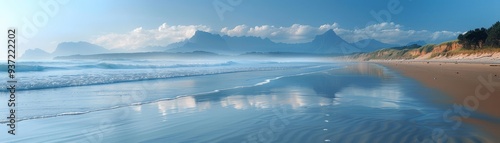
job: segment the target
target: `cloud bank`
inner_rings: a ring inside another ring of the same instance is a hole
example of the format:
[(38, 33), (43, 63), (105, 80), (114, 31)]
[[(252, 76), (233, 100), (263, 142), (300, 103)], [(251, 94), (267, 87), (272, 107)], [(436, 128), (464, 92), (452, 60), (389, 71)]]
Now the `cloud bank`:
[(461, 32), (444, 31), (438, 31), (416, 30), (406, 30), (403, 26), (390, 22), (392, 23), (381, 23), (367, 26), (363, 28), (350, 30), (348, 29), (343, 29), (339, 28), (334, 30), (337, 34), (347, 41), (352, 42), (359, 41), (359, 40), (371, 38), (386, 43), (403, 45), (412, 42), (416, 41), (421, 40), (425, 41), (429, 43), (437, 43), (448, 40), (456, 38)]
[[(214, 31), (222, 35), (235, 36), (254, 36), (264, 38), (268, 38), (275, 42), (292, 43), (300, 43), (312, 41), (315, 36), (323, 33), (332, 28), (340, 37), (349, 42), (354, 42), (365, 39), (374, 39), (386, 43), (404, 45), (410, 42), (421, 40), (431, 43), (436, 43), (456, 38), (461, 32), (445, 31), (438, 31), (416, 30), (406, 29), (401, 25), (387, 22), (370, 25), (363, 28), (347, 29), (340, 27), (339, 23), (326, 24), (315, 27), (315, 26), (296, 24), (286, 27), (280, 27), (269, 25), (254, 26), (240, 25), (231, 28), (225, 27), (218, 31)], [(171, 26), (164, 23), (156, 29), (145, 29), (139, 27), (127, 33), (118, 34), (114, 33), (97, 36), (97, 37), (90, 40), (92, 43), (100, 45), (110, 49), (115, 49), (119, 48), (128, 49), (135, 49), (150, 46), (165, 46), (169, 44), (181, 41), (192, 37), (197, 30), (211, 32), (212, 30), (209, 26), (203, 25), (181, 25)]]
[(99, 36), (90, 40), (92, 44), (93, 43), (111, 49), (135, 49), (143, 47), (152, 46), (164, 46), (173, 43), (181, 41), (188, 38), (192, 37), (197, 30), (205, 31), (210, 32), (211, 30), (208, 26), (202, 25), (181, 25), (171, 26), (164, 23), (156, 29), (143, 29), (141, 26), (127, 33), (123, 33), (119, 34), (114, 33), (102, 35)]
[(315, 27), (307, 25), (294, 24), (289, 27), (278, 27), (267, 25), (251, 27), (244, 25), (238, 25), (231, 29), (226, 27), (222, 28), (220, 31), (221, 34), (232, 36), (254, 36), (264, 38), (268, 38), (276, 42), (291, 43), (302, 43), (311, 41), (315, 36), (323, 33), (330, 29), (338, 29), (338, 23), (334, 23), (332, 24), (326, 24), (319, 27)]

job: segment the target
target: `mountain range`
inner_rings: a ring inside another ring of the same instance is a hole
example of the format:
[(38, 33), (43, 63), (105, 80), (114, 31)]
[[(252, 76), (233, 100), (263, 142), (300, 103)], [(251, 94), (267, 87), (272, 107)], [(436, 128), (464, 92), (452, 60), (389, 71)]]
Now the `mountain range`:
[[(332, 30), (328, 30), (322, 34), (315, 36), (312, 41), (304, 43), (286, 43), (274, 42), (268, 38), (264, 38), (249, 36), (234, 37), (232, 36), (222, 35), (201, 31), (196, 31), (192, 37), (183, 41), (164, 46), (155, 46), (145, 47), (138, 51), (128, 51), (131, 52), (159, 52), (184, 53), (189, 52), (202, 51), (220, 54), (234, 55), (238, 55), (255, 52), (260, 53), (272, 53), (270, 52), (313, 54), (330, 54), (341, 55), (364, 52), (372, 52), (384, 48), (394, 47), (399, 45), (388, 44), (372, 39), (366, 39), (358, 41), (359, 42), (350, 43), (341, 38)], [(80, 41), (81, 42), (64, 42), (59, 44), (54, 52), (50, 53), (44, 51), (40, 49), (31, 49), (26, 51), (21, 58), (26, 59), (51, 59), (58, 56), (81, 55), (90, 55), (116, 52), (94, 44)]]
[(97, 45), (86, 42), (80, 41), (78, 42), (63, 42), (57, 45), (57, 46), (54, 52), (50, 53), (38, 48), (32, 49), (28, 49), (21, 57), (21, 59), (26, 59), (30, 60), (35, 59), (51, 59), (54, 57), (60, 56), (75, 55), (89, 55), (93, 54), (110, 53), (111, 51), (107, 49)]
[[(384, 48), (393, 47), (399, 45), (388, 44), (372, 39), (366, 39), (354, 43), (350, 43), (341, 38), (333, 30), (329, 30), (324, 33), (316, 36), (311, 42), (291, 44), (285, 43), (274, 42), (267, 38), (251, 37), (252, 36), (233, 37), (225, 35), (223, 36), (202, 31), (196, 31), (193, 37), (184, 41), (172, 44), (173, 46), (164, 47), (165, 51), (170, 52), (181, 52), (204, 51), (225, 54), (241, 54), (251, 52), (289, 52), (294, 53), (317, 54), (349, 54), (359, 52), (372, 52)], [(162, 49), (157, 47), (156, 47), (158, 49)]]

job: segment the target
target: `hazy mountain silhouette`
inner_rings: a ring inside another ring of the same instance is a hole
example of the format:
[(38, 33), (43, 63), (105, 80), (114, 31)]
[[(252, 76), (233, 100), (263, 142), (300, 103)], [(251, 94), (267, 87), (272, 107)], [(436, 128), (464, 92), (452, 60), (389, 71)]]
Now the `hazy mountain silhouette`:
[(333, 30), (329, 30), (324, 33), (320, 35), (315, 36), (315, 38), (309, 43), (308, 43), (310, 50), (308, 53), (346, 53), (344, 49), (342, 48), (354, 48), (350, 44), (337, 35)]
[(96, 45), (86, 42), (81, 41), (79, 42), (63, 42), (59, 44), (58, 45), (56, 49), (52, 54), (53, 56), (57, 56), (76, 55), (78, 54), (83, 55), (106, 53), (110, 51), (100, 46)]
[(175, 52), (185, 52), (200, 51), (204, 51), (218, 53), (226, 53), (231, 52), (227, 45), (226, 41), (219, 35), (218, 34), (214, 34), (202, 31), (196, 31), (194, 35), (182, 44), (183, 45), (168, 51)]
[(268, 46), (278, 46), (274, 48), (279, 48), (283, 46), (273, 42), (269, 39), (268, 38), (264, 39), (257, 37), (251, 37), (247, 36), (239, 37), (221, 36), (226, 42), (228, 46), (229, 47), (230, 47), (232, 51), (237, 51), (235, 52), (242, 51), (247, 51), (250, 49), (254, 50), (254, 52), (258, 52), (269, 51), (271, 47)]
[(414, 44), (422, 46), (427, 45), (427, 43), (425, 41), (421, 40), (417, 41), (411, 42), (405, 45), (408, 45), (406, 46), (410, 45), (414, 45)]
[(355, 52), (368, 52), (393, 46), (394, 45), (387, 44), (374, 40), (367, 45), (371, 48), (360, 49), (354, 45), (347, 42), (340, 37), (332, 30), (329, 30), (324, 33), (315, 37), (311, 42), (292, 44), (274, 42), (267, 38), (254, 37), (250, 36), (235, 37), (229, 36), (222, 36), (201, 31), (197, 31), (192, 38), (182, 42), (174, 43), (175, 47), (169, 46), (165, 47), (167, 52), (181, 52), (204, 51), (225, 54), (230, 53), (235, 54), (239, 54), (251, 52), (291, 52), (296, 53), (319, 54), (347, 54)]
[(37, 59), (52, 59), (52, 55), (49, 53), (41, 49), (37, 48), (33, 49), (30, 49), (26, 50), (24, 54), (21, 57), (21, 59), (26, 59), (30, 60)]
[(59, 56), (80, 55), (87, 55), (96, 54), (109, 53), (110, 51), (100, 46), (96, 45), (86, 42), (81, 41), (79, 42), (63, 42), (59, 44), (54, 52), (50, 53), (47, 52), (37, 48), (38, 49), (30, 49), (26, 51), (25, 52), (22, 56), (21, 58), (24, 59), (51, 59), (54, 57)]
[[(274, 42), (267, 38), (263, 38), (250, 36), (232, 37), (234, 36), (223, 36), (202, 31), (196, 31), (192, 37), (183, 41), (164, 46), (148, 46), (136, 51), (110, 51), (100, 46), (85, 42), (64, 42), (59, 44), (54, 52), (49, 55), (50, 58), (58, 56), (81, 55), (93, 55), (113, 52), (122, 55), (127, 55), (122, 53), (140, 52), (143, 54), (152, 54), (156, 52), (187, 53), (198, 51), (202, 51), (220, 54), (227, 54), (238, 55), (248, 53), (271, 53), (274, 55), (287, 53), (287, 55), (295, 55), (290, 53), (311, 54), (321, 54), (326, 55), (331, 54), (338, 55), (349, 54), (359, 52), (370, 52), (384, 48), (396, 47), (397, 45), (388, 44), (372, 39), (361, 40), (354, 43), (348, 43), (340, 37), (332, 30), (329, 30), (324, 33), (316, 36), (311, 42), (290, 44)], [(26, 57), (37, 57), (34, 55), (48, 55), (39, 51), (27, 51)], [(106, 56), (111, 56), (112, 55), (106, 54)]]

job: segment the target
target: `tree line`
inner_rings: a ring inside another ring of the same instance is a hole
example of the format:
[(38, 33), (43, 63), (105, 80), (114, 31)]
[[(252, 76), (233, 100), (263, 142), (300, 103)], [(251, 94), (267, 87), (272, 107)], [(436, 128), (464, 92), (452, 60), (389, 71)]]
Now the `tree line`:
[(459, 34), (458, 38), (459, 44), (461, 44), (467, 49), (471, 49), (473, 50), (482, 48), (486, 46), (498, 48), (500, 48), (500, 21), (497, 21), (497, 22), (487, 29), (483, 28), (479, 28), (472, 30), (469, 31), (463, 34)]

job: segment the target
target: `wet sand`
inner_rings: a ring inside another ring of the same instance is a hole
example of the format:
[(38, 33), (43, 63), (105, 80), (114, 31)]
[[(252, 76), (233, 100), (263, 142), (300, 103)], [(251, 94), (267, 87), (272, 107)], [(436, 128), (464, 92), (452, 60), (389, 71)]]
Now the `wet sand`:
[[(472, 109), (472, 111), (464, 110), (462, 114), (455, 112), (449, 115), (456, 115), (463, 121), (478, 125), (481, 128), (499, 138), (500, 138), (500, 71), (500, 65), (496, 64), (460, 63), (428, 62), (387, 61), (378, 61), (378, 63), (400, 72), (404, 75), (411, 77), (424, 84), (424, 85), (441, 91), (452, 97), (450, 109), (454, 110), (453, 104), (464, 106), (463, 105), (477, 108), (476, 110)], [(484, 118), (481, 119), (461, 116), (471, 112), (485, 114)]]
[[(38, 91), (50, 91), (59, 98), (48, 98), (54, 102), (27, 100), (37, 95), (24, 94), (23, 103), (31, 106), (21, 113), (49, 111), (56, 109), (73, 109), (81, 106), (66, 103), (72, 100), (84, 105), (101, 106), (101, 102), (108, 103), (114, 100), (123, 100), (123, 92), (135, 92), (134, 88), (143, 85), (150, 87), (144, 95), (151, 100), (137, 104), (122, 104), (118, 107), (108, 108), (73, 114), (58, 114), (58, 116), (34, 118), (20, 121), (16, 136), (0, 136), (1, 142), (179, 142), (284, 142), (289, 143), (324, 142), (416, 142), (439, 141), (444, 138), (433, 136), (436, 128), (446, 133), (447, 142), (499, 142), (490, 136), (486, 136), (471, 124), (464, 124), (456, 129), (452, 128), (454, 123), (442, 120), (443, 109), (425, 99), (419, 98), (423, 95), (441, 95), (414, 80), (402, 76), (387, 68), (369, 63), (344, 63), (336, 65), (315, 63), (312, 67), (280, 70), (246, 72), (156, 80), (62, 88), (58, 90), (44, 89)], [(110, 95), (102, 94), (93, 99), (85, 96), (68, 96), (64, 93), (80, 93), (80, 89), (92, 93), (93, 89), (108, 89)], [(162, 95), (171, 97), (182, 92), (195, 91), (201, 87), (214, 92), (196, 93), (159, 100), (153, 100)], [(236, 88), (224, 88), (219, 79), (233, 79), (227, 84)], [(178, 91), (172, 94), (174, 88), (184, 89), (189, 91)], [(48, 104), (44, 106), (32, 105), (36, 102)], [(38, 92), (43, 97), (47, 97), (48, 92)], [(103, 98), (111, 95), (120, 95), (115, 98)]]

